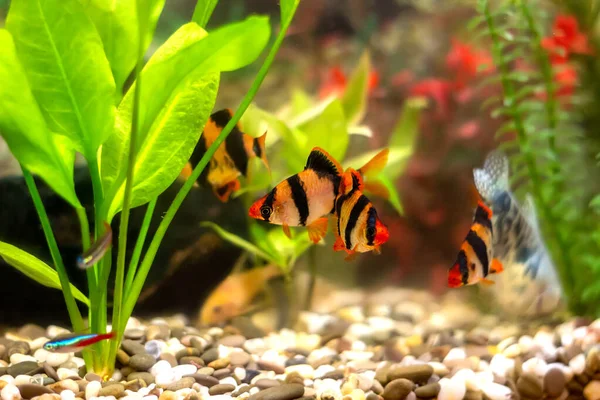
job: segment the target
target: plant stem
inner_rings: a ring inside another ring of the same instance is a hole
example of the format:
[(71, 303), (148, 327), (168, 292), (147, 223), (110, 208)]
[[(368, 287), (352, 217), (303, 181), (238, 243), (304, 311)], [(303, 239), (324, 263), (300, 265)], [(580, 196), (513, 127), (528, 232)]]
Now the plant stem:
[[(72, 293), (68, 275), (54, 235), (51, 226), (49, 219), (33, 178), (30, 172), (21, 165), (24, 178), (29, 191), (42, 226), (43, 231), (59, 278), (63, 294), (72, 326), (75, 332), (82, 332), (84, 328), (83, 320)], [(86, 363), (91, 361), (88, 353)]]
[(115, 339), (110, 342), (110, 348), (106, 366), (111, 372), (114, 367), (114, 362), (118, 348), (120, 344), (126, 322), (121, 319), (121, 313), (123, 305), (123, 290), (125, 274), (125, 265), (127, 246), (127, 239), (131, 200), (134, 177), (135, 161), (137, 149), (136, 150), (139, 126), (139, 108), (141, 85), (141, 72), (143, 61), (143, 41), (141, 36), (138, 45), (138, 55), (135, 72), (135, 84), (132, 114), (132, 121), (127, 164), (127, 172), (123, 204), (120, 221), (119, 238), (113, 302), (112, 331), (116, 334)]
[(144, 245), (157, 201), (158, 198), (156, 197), (148, 204), (146, 212), (144, 218), (129, 266), (126, 277), (125, 286), (124, 292), (129, 292), (132, 283), (138, 266), (141, 255), (142, 250)]
[(543, 197), (541, 187), (541, 181), (535, 158), (527, 144), (528, 138), (521, 113), (514, 101), (506, 101), (506, 99), (514, 100), (515, 94), (515, 89), (512, 82), (508, 77), (509, 71), (509, 67), (503, 60), (502, 51), (500, 41), (500, 36), (496, 29), (494, 20), (489, 10), (489, 5), (487, 1), (483, 1), (484, 6), (483, 11), (489, 29), (492, 42), (492, 48), (493, 56), (499, 68), (504, 95), (505, 104), (510, 104), (511, 112), (511, 116), (515, 124), (515, 128), (520, 149), (524, 154), (526, 164), (531, 182), (534, 197), (537, 201), (548, 230), (557, 247), (557, 256), (559, 257), (561, 266), (560, 270), (566, 296), (571, 307), (575, 306), (573, 295), (574, 282), (572, 274), (570, 272), (572, 265), (569, 254), (568, 249), (556, 229), (556, 223), (551, 209)]
[(310, 308), (311, 310), (314, 291), (316, 281), (317, 265), (316, 246), (310, 246), (309, 251), (309, 261), (308, 259), (310, 273), (310, 277), (308, 289), (306, 294), (305, 305), (305, 310), (310, 312)]
[(271, 49), (259, 71), (250, 89), (245, 96), (232, 118), (203, 156), (174, 199), (161, 222), (151, 242), (134, 280), (130, 291), (127, 295), (124, 310), (122, 315), (123, 321), (127, 320), (131, 314), (143, 287), (144, 283), (157, 252), (169, 226), (183, 201), (192, 188), (193, 184), (198, 178), (218, 148), (225, 140), (235, 125), (249, 106), (259, 89), (281, 45), (292, 18), (291, 15), (289, 20), (282, 24), (281, 29)]

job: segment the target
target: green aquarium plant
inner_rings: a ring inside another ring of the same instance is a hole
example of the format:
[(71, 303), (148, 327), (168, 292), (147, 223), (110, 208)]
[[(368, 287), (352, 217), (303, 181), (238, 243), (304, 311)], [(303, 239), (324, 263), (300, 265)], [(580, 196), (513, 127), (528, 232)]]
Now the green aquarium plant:
[[(147, 222), (151, 218), (158, 197), (176, 178), (188, 159), (214, 106), (222, 72), (237, 70), (254, 62), (268, 45), (271, 30), (268, 17), (252, 16), (207, 32), (205, 26), (217, 4), (217, 0), (198, 0), (192, 21), (183, 25), (144, 63), (144, 57), (166, 0), (127, 0), (116, 2), (104, 0), (12, 0), (4, 29), (0, 29), (0, 124), (0, 131), (21, 167), (50, 249), (53, 265), (48, 265), (22, 250), (0, 242), (0, 256), (8, 263), (43, 285), (62, 289), (74, 332), (105, 333), (109, 327), (107, 283), (112, 269), (110, 254), (87, 269), (87, 296), (71, 285), (48, 217), (32, 175), (37, 175), (74, 208), (80, 221), (83, 252), (90, 247), (90, 226), (86, 213), (75, 192), (73, 174), (75, 153), (81, 153), (87, 162), (94, 192), (93, 236), (97, 241), (104, 233), (104, 222), (109, 223), (120, 213), (117, 255), (113, 304), (110, 328), (116, 335), (115, 340), (100, 342), (82, 351), (87, 368), (105, 377), (111, 376), (122, 336), (163, 238), (178, 209), (214, 153), (249, 106), (269, 70), (297, 8), (299, 0), (281, 0), (279, 31), (251, 87), (229, 123), (198, 164), (167, 210), (143, 255), (149, 224), (144, 223), (128, 265), (126, 258), (128, 223), (131, 208), (147, 205)], [(87, 325), (76, 301), (80, 301), (87, 311)], [(133, 73), (135, 82), (123, 92), (127, 78)]]
[[(250, 176), (246, 185), (232, 196), (242, 196), (247, 210), (253, 201), (282, 180), (303, 170), (309, 153), (316, 146), (322, 147), (341, 163), (344, 168), (359, 168), (372, 158), (380, 149), (369, 151), (353, 157), (346, 157), (350, 140), (367, 141), (371, 130), (361, 123), (367, 111), (367, 78), (370, 72), (370, 56), (366, 53), (361, 57), (341, 97), (334, 96), (318, 102), (300, 89), (293, 91), (290, 102), (275, 114), (252, 105), (241, 121), (244, 130), (255, 135), (268, 130), (267, 146), (268, 152), (282, 155), (276, 158), (270, 158), (271, 174), (259, 169), (259, 160), (252, 166)], [(315, 248), (309, 239), (306, 228), (296, 228), (291, 240), (284, 235), (281, 226), (274, 226), (251, 219), (249, 227), (249, 241), (225, 230), (212, 222), (204, 222), (204, 226), (211, 227), (224, 239), (252, 254), (261, 261), (279, 266), (285, 275), (289, 277), (298, 259), (308, 250), (311, 254), (309, 266), (313, 282), (316, 272)], [(420, 112), (425, 106), (424, 99), (416, 97), (407, 99), (398, 122), (390, 136), (387, 147), (390, 151), (387, 166), (377, 178), (389, 191), (388, 203), (401, 215), (402, 207), (395, 185), (395, 180), (401, 175), (414, 148)], [(308, 308), (311, 298), (310, 292), (307, 296)]]
[(582, 125), (579, 105), (585, 96), (599, 97), (599, 93), (585, 93), (585, 88), (577, 89), (571, 79), (576, 73), (574, 55), (554, 53), (552, 46), (552, 33), (544, 33), (547, 19), (543, 9), (526, 0), (493, 2), (480, 0), (478, 4), (478, 15), (470, 22), (470, 28), (475, 30), (480, 38), (489, 40), (497, 73), (485, 80), (485, 85), (499, 85), (501, 94), (488, 100), (484, 106), (492, 107), (492, 116), (504, 119), (504, 123), (495, 136), (502, 141), (500, 146), (508, 152), (512, 167), (511, 182), (521, 200), (524, 193), (531, 193), (537, 210), (543, 235), (555, 264), (570, 311), (579, 314), (598, 315), (597, 305), (600, 298), (600, 226), (598, 179), (600, 173), (597, 162), (587, 162), (583, 128), (597, 130), (597, 126)]

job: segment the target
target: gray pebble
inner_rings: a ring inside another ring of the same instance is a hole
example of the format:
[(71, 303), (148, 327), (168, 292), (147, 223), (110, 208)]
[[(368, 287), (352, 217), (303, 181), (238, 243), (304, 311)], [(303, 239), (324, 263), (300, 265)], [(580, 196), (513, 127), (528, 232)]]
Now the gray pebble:
[(417, 388), (416, 390), (415, 388), (415, 393), (418, 398), (432, 398), (437, 396), (441, 388), (440, 384), (436, 383), (431, 383), (433, 384), (428, 384)]
[(184, 356), (179, 359), (179, 364), (192, 364), (197, 366), (198, 367), (202, 367), (205, 365), (203, 359), (199, 357), (193, 356)]
[(431, 377), (433, 373), (433, 369), (430, 365), (426, 364), (421, 364), (417, 365), (403, 366), (398, 366), (390, 368), (387, 375), (387, 379), (391, 381), (402, 378), (407, 379), (415, 383), (425, 383)]
[(111, 384), (100, 389), (98, 396), (109, 396), (120, 397), (124, 394), (125, 388), (123, 384), (117, 383), (112, 383), (111, 381)]
[(182, 389), (189, 388), (193, 387), (192, 386), (196, 381), (194, 377), (192, 376), (187, 376), (189, 377), (184, 377), (177, 381), (173, 383), (166, 386), (165, 389), (167, 390), (176, 391)]
[(127, 339), (136, 340), (140, 340), (144, 338), (144, 331), (143, 329), (135, 328), (131, 328), (133, 329), (129, 329), (125, 330), (124, 334), (124, 338)]
[(160, 355), (159, 360), (165, 360), (173, 367), (177, 366), (178, 365), (176, 357), (173, 354), (164, 352)]
[(25, 399), (30, 399), (34, 397), (44, 395), (42, 394), (55, 393), (50, 389), (42, 385), (30, 384), (23, 384), (17, 386), (21, 395)]
[(335, 379), (333, 380), (343, 379), (344, 377), (344, 371), (336, 370), (335, 371), (331, 371), (324, 374), (323, 379)]
[(149, 340), (158, 340), (156, 339), (164, 340), (168, 340), (170, 336), (171, 331), (169, 327), (166, 325), (159, 324), (161, 325), (151, 325), (147, 327), (146, 334), (146, 338), (149, 342)]
[(207, 375), (211, 375), (215, 372), (214, 368), (210, 367), (205, 367), (198, 369), (197, 373)]
[(33, 375), (44, 369), (41, 367), (39, 367), (37, 362), (31, 361), (24, 361), (19, 363), (12, 365), (8, 367), (6, 372), (10, 375), (14, 377), (21, 375)]
[(128, 339), (123, 341), (121, 345), (122, 349), (126, 351), (128, 355), (142, 354), (146, 354), (145, 347), (140, 342)]
[(204, 361), (206, 365), (218, 359), (219, 358), (218, 349), (216, 348), (211, 348), (204, 352), (201, 357)]
[(304, 386), (299, 384), (285, 384), (277, 386), (268, 388), (250, 396), (248, 400), (289, 400), (296, 399), (303, 396), (304, 392)]
[(414, 387), (414, 383), (407, 379), (402, 378), (390, 381), (385, 387), (382, 397), (386, 400), (401, 400), (405, 399), (408, 395), (412, 391)]
[(135, 369), (129, 366), (126, 366), (120, 369), (120, 370), (123, 376), (127, 376), (132, 373), (137, 371)]
[(264, 379), (260, 379), (255, 382), (255, 386), (262, 390), (263, 389), (271, 388), (282, 385), (281, 384), (279, 380), (274, 379), (262, 378)]
[(201, 385), (209, 388), (219, 383), (218, 379), (215, 378), (211, 376), (198, 373), (188, 376), (194, 379), (195, 381)]
[(190, 338), (190, 345), (195, 348), (202, 352), (203, 351), (205, 346), (204, 344), (205, 342), (198, 337), (194, 337)]
[(32, 340), (42, 337), (46, 336), (46, 330), (43, 328), (37, 325), (33, 324), (27, 324), (22, 327), (21, 327), (17, 333), (18, 336), (22, 337), (26, 337)]
[(183, 357), (189, 356), (198, 357), (202, 354), (200, 350), (193, 347), (188, 347), (186, 348), (181, 350), (176, 353), (176, 359), (180, 359)]
[(148, 354), (136, 354), (131, 357), (129, 361), (129, 366), (133, 368), (138, 371), (146, 371), (150, 369), (156, 362), (155, 358)]
[(257, 363), (259, 368), (262, 370), (269, 371), (273, 371), (277, 374), (282, 374), (285, 372), (285, 368), (283, 366), (273, 363), (260, 360)]
[(235, 390), (235, 386), (230, 384), (218, 384), (213, 386), (209, 389), (209, 393), (211, 396), (229, 393)]
[(59, 381), (60, 379), (57, 374), (56, 370), (51, 366), (47, 363), (46, 362), (42, 364), (42, 365), (44, 373), (49, 377), (55, 380), (55, 381)]
[(217, 379), (221, 380), (222, 379), (228, 377), (232, 375), (232, 371), (228, 368), (223, 368), (221, 369), (215, 370), (212, 375), (213, 376)]
[(218, 342), (220, 344), (229, 347), (235, 347), (242, 348), (245, 343), (246, 339), (244, 336), (240, 335), (230, 335), (220, 339)]
[(130, 380), (126, 382), (123, 384), (125, 389), (125, 390), (129, 390), (135, 392), (139, 391), (142, 388), (147, 387), (147, 385), (145, 381), (140, 379), (133, 379), (135, 380)]
[(94, 381), (102, 382), (102, 377), (94, 373), (90, 373), (92, 372), (88, 373), (84, 376), (84, 379), (89, 382)]
[(156, 381), (155, 380), (153, 375), (147, 372), (133, 372), (127, 376), (128, 381), (134, 380), (138, 380), (136, 379), (142, 380), (148, 385), (152, 384)]
[(563, 372), (558, 368), (550, 368), (546, 373), (544, 377), (543, 384), (544, 392), (552, 397), (557, 397), (561, 395), (564, 390), (566, 383), (566, 379)]
[(30, 351), (30, 347), (28, 343), (23, 341), (15, 341), (10, 344), (7, 348), (7, 354), (8, 358), (14, 354), (28, 354)]
[(56, 380), (53, 379), (49, 377), (43, 377), (42, 380), (42, 385), (45, 386), (56, 383)]
[(366, 396), (366, 400), (381, 400), (382, 398), (381, 396), (373, 392), (368, 392)]
[(247, 384), (244, 384), (240, 386), (232, 393), (232, 397), (237, 397), (244, 393), (248, 392), (252, 388), (251, 386)]

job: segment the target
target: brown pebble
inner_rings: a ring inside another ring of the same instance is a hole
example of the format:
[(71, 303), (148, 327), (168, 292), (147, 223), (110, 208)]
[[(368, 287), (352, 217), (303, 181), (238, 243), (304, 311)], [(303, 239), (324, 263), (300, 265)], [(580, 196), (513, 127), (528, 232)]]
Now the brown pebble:
[(247, 400), (290, 400), (299, 398), (303, 396), (304, 392), (304, 386), (297, 384), (284, 384), (282, 385), (268, 388), (250, 396)]
[(60, 400), (61, 398), (61, 396), (57, 394), (53, 393), (52, 394), (46, 393), (39, 396), (33, 397), (32, 400)]
[(195, 378), (191, 376), (187, 376), (175, 382), (170, 384), (165, 387), (166, 390), (175, 391), (175, 392), (179, 390), (187, 388), (191, 388), (194, 383), (196, 382)]
[(235, 388), (235, 386), (230, 384), (219, 384), (212, 386), (209, 390), (209, 394), (212, 396), (217, 395), (224, 394), (232, 392)]
[(575, 379), (584, 387), (589, 383), (590, 379), (587, 375), (583, 374), (579, 374), (581, 375), (575, 375)]
[(198, 366), (202, 367), (205, 365), (203, 359), (199, 357), (195, 356), (184, 356), (179, 359), (179, 364), (192, 364), (198, 367)]
[(65, 390), (69, 390), (75, 393), (79, 391), (79, 385), (74, 380), (70, 379), (67, 379), (63, 380), (47, 386), (50, 389), (56, 393), (60, 394), (61, 392)]
[(408, 379), (400, 378), (395, 380), (390, 381), (385, 387), (382, 396), (385, 400), (402, 400), (406, 398), (412, 391), (414, 387), (414, 383)]
[(285, 377), (285, 383), (293, 383), (302, 384), (304, 383), (304, 379), (298, 372), (294, 371), (290, 373)]
[(232, 375), (232, 371), (228, 368), (221, 368), (223, 369), (215, 370), (212, 375), (212, 376), (219, 380), (230, 376)]
[(285, 368), (282, 366), (278, 364), (273, 363), (260, 360), (257, 363), (259, 369), (267, 371), (273, 371), (277, 374), (282, 374), (285, 372)]
[(32, 324), (26, 324), (18, 330), (17, 335), (21, 337), (26, 337), (32, 340), (42, 337), (46, 336), (46, 330), (38, 325)]
[(205, 386), (209, 388), (219, 383), (219, 380), (211, 376), (197, 373), (189, 376), (194, 378), (196, 382), (203, 386)]
[(187, 347), (177, 352), (175, 356), (177, 360), (178, 360), (183, 357), (190, 356), (196, 357), (200, 357), (201, 353), (199, 349), (191, 347)]
[(566, 379), (563, 372), (558, 368), (550, 368), (546, 373), (544, 377), (543, 384), (543, 389), (546, 394), (552, 397), (556, 397), (560, 396), (564, 389), (566, 384)]
[(141, 379), (135, 379), (127, 381), (123, 384), (125, 388), (125, 390), (130, 390), (136, 392), (140, 390), (142, 388), (147, 387), (147, 385), (145, 381)]
[(532, 399), (538, 399), (542, 398), (543, 394), (543, 389), (542, 382), (538, 379), (536, 375), (526, 372), (520, 376), (517, 382), (516, 386), (519, 393), (523, 396)]
[(380, 382), (379, 381), (374, 379), (372, 385), (370, 389), (371, 391), (378, 395), (380, 395), (383, 393), (384, 389)]
[(388, 377), (388, 373), (392, 366), (393, 365), (389, 362), (384, 362), (384, 364), (378, 368), (376, 369), (375, 378), (378, 381), (384, 386), (389, 382)]
[(123, 376), (127, 376), (132, 373), (136, 371), (136, 369), (130, 366), (125, 366), (127, 367), (122, 367), (120, 370)]
[(237, 397), (244, 393), (248, 392), (253, 387), (247, 384), (243, 384), (245, 385), (238, 386), (238, 388), (232, 393), (232, 397)]
[(155, 325), (150, 325), (146, 330), (146, 335), (147, 341), (160, 339), (161, 340), (168, 340), (170, 336), (171, 332), (170, 328), (166, 325), (162, 324), (157, 324)]
[(208, 366), (213, 368), (216, 370), (218, 370), (227, 367), (230, 363), (230, 361), (228, 357), (224, 358), (223, 358), (215, 360), (209, 363)]
[(173, 354), (164, 352), (166, 353), (162, 353), (159, 357), (160, 360), (165, 360), (173, 367), (177, 366), (178, 365), (176, 357)]
[(197, 349), (201, 352), (203, 352), (205, 347), (205, 342), (198, 337), (191, 337), (189, 341), (191, 346)]
[(102, 382), (102, 377), (94, 373), (92, 373), (90, 372), (85, 375), (84, 379), (89, 382), (94, 381)]
[(160, 395), (159, 400), (177, 400), (178, 398), (177, 394), (175, 392), (167, 390), (165, 390)]
[(426, 364), (417, 364), (419, 365), (402, 366), (398, 366), (390, 368), (387, 375), (387, 380), (394, 380), (402, 378), (407, 379), (417, 384), (424, 383), (431, 377), (433, 373), (433, 369), (430, 365)]
[(59, 381), (60, 380), (55, 369), (47, 363), (46, 362), (42, 364), (43, 369), (47, 376), (55, 380), (55, 381)]
[(481, 400), (483, 399), (483, 395), (481, 391), (467, 390), (463, 400)]
[(204, 367), (199, 369), (198, 369), (197, 373), (200, 374), (208, 375), (212, 375), (215, 371), (214, 368), (208, 367)]
[(117, 352), (117, 359), (121, 364), (121, 365), (125, 366), (129, 364), (130, 357), (124, 350), (120, 349)]
[(281, 384), (278, 380), (274, 379), (263, 378), (258, 380), (254, 383), (255, 386), (262, 390), (269, 388), (270, 388), (281, 385)]
[(225, 346), (230, 347), (236, 347), (241, 348), (243, 347), (245, 342), (246, 342), (246, 338), (244, 336), (240, 335), (232, 335), (221, 338), (218, 343)]
[(125, 388), (123, 384), (117, 383), (113, 383), (109, 385), (101, 388), (99, 392), (98, 396), (109, 396), (120, 397), (124, 394)]
[(10, 344), (7, 348), (7, 357), (9, 358), (14, 354), (28, 354), (30, 351), (30, 347), (28, 343), (23, 341), (15, 341)]
[(244, 366), (248, 364), (251, 360), (251, 356), (247, 353), (242, 351), (236, 351), (231, 353), (229, 357), (231, 366)]
[(126, 377), (130, 381), (140, 379), (138, 380), (142, 380), (148, 385), (152, 384), (156, 381), (155, 380), (153, 375), (147, 372), (133, 372)]
[(368, 392), (366, 396), (366, 400), (382, 400), (383, 398), (379, 395), (375, 393), (371, 392)]
[(429, 384), (416, 388), (415, 391), (416, 396), (420, 398), (432, 398), (437, 396), (440, 391), (441, 387), (440, 384), (436, 383), (431, 383), (433, 384)]
[(35, 384), (23, 384), (17, 386), (22, 397), (27, 400), (37, 396), (40, 396), (44, 394), (53, 393), (53, 392), (50, 388)]

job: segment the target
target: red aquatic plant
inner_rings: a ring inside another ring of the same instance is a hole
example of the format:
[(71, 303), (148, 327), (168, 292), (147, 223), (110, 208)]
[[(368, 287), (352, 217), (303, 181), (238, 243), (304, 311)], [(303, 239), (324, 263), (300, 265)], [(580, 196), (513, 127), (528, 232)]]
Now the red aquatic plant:
[(477, 75), (480, 69), (482, 73), (488, 73), (494, 71), (494, 65), (491, 55), (486, 51), (474, 49), (473, 47), (452, 38), (452, 46), (446, 57), (446, 67), (455, 74), (454, 84), (457, 88), (461, 89), (468, 85)]
[(586, 54), (588, 55), (593, 53), (591, 46), (589, 44), (587, 36), (579, 30), (577, 19), (573, 16), (567, 15), (558, 15), (555, 19), (552, 30), (552, 36), (547, 37), (542, 40), (542, 46), (549, 51), (552, 63), (556, 64), (567, 63), (571, 54)]
[[(319, 90), (319, 97), (322, 99), (332, 95), (341, 96), (344, 92), (346, 88), (348, 80), (346, 75), (340, 66), (334, 66), (327, 71), (327, 75)], [(373, 70), (369, 73), (367, 85), (368, 92), (370, 95), (379, 83), (379, 75), (377, 71)]]

